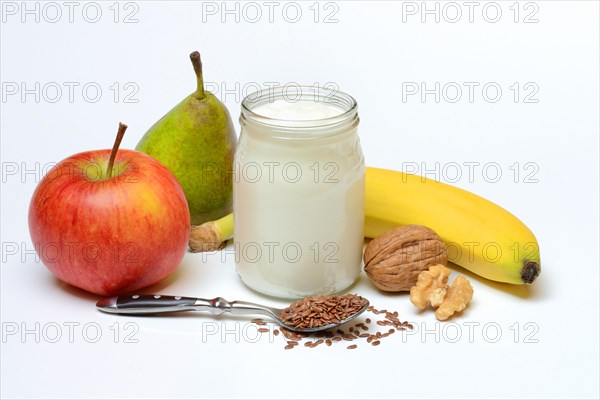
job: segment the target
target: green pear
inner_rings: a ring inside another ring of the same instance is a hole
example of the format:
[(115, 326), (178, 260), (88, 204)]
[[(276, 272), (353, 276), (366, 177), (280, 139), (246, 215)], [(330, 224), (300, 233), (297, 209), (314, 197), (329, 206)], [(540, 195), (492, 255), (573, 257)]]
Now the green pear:
[(193, 52), (190, 56), (197, 78), (197, 90), (178, 104), (152, 126), (145, 134), (135, 148), (155, 158), (165, 165), (177, 178), (186, 196), (193, 226), (221, 218), (232, 211), (232, 165), (237, 139), (230, 115), (226, 107), (211, 93), (204, 90), (201, 59), (199, 52)]

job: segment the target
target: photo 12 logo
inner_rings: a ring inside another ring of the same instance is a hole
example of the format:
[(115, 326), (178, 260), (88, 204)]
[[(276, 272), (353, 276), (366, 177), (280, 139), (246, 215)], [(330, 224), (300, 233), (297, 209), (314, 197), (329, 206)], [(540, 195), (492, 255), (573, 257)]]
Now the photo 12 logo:
[(401, 86), (402, 100), (403, 103), (415, 102), (428, 103), (473, 103), (477, 102), (494, 103), (500, 102), (504, 98), (515, 103), (539, 103), (538, 95), (540, 88), (536, 82), (529, 82), (523, 83), (517, 82), (513, 82), (509, 84), (501, 84), (497, 82), (490, 81), (486, 82), (477, 82), (473, 81), (465, 82), (402, 82)]
[(537, 16), (540, 8), (537, 2), (506, 1), (498, 2), (487, 2), (471, 1), (459, 2), (451, 1), (447, 2), (431, 1), (411, 2), (402, 2), (402, 23), (416, 22), (423, 23), (446, 23), (453, 24), (462, 22), (471, 23), (482, 21), (488, 23), (498, 23), (504, 19), (517, 23), (535, 24), (539, 22)]
[[(315, 82), (310, 85), (302, 85), (297, 82), (241, 82), (237, 81), (235, 82), (205, 82), (205, 90), (209, 91), (216, 96), (222, 102), (233, 101), (238, 104), (245, 99), (251, 104), (266, 98), (270, 101), (275, 100), (275, 88), (282, 88), (280, 100), (290, 103), (295, 103), (301, 100), (311, 99), (315, 102), (322, 102), (332, 104), (337, 103), (336, 95), (339, 91), (339, 85), (335, 82), (326, 82), (322, 84)], [(306, 89), (310, 95), (308, 98), (302, 88)]]
[(122, 82), (101, 83), (92, 81), (84, 82), (77, 82), (73, 81), (67, 82), (26, 82), (2, 81), (1, 95), (2, 103), (16, 102), (25, 103), (31, 102), (40, 103), (73, 103), (82, 101), (86, 103), (98, 103), (103, 99), (117, 103), (139, 103), (137, 96), (140, 89), (136, 82)]
[(292, 241), (288, 242), (250, 242), (242, 244), (238, 242), (234, 242), (232, 246), (216, 251), (210, 251), (202, 252), (202, 262), (206, 262), (213, 256), (218, 254), (222, 263), (234, 259), (237, 264), (241, 261), (252, 264), (266, 262), (272, 264), (278, 262), (295, 263), (314, 263), (335, 264), (339, 263), (339, 255), (340, 247), (338, 243), (332, 241), (324, 242), (301, 243)]
[(442, 323), (438, 322), (422, 322), (420, 323), (412, 322), (413, 330), (408, 330), (400, 331), (403, 343), (413, 342), (417, 341), (421, 343), (486, 343), (490, 344), (501, 343), (530, 344), (538, 344), (540, 341), (538, 336), (540, 329), (538, 324), (530, 321), (526, 322), (515, 322), (509, 325), (504, 325), (494, 321), (486, 322), (467, 322), (446, 322)]
[(340, 165), (335, 162), (320, 162), (316, 161), (309, 165), (303, 165), (297, 162), (290, 161), (286, 162), (265, 161), (259, 162), (234, 163), (233, 178), (236, 183), (242, 182), (251, 183), (283, 183), (294, 184), (304, 180), (305, 182), (316, 183), (334, 184), (340, 182), (339, 177)]
[(39, 263), (42, 259), (48, 263), (72, 264), (82, 260), (89, 262), (100, 262), (118, 265), (127, 264), (134, 264), (139, 262), (139, 245), (134, 242), (105, 244), (94, 242), (49, 242), (43, 245), (37, 243), (31, 244), (24, 242), (18, 242), (2, 241), (2, 263), (6, 263), (11, 259), (17, 258), (22, 263), (26, 263), (32, 256), (34, 262)]
[(131, 322), (115, 322), (107, 327), (95, 321), (84, 322), (68, 321), (39, 321), (31, 322), (3, 321), (1, 330), (2, 344), (13, 343), (49, 343), (53, 344), (58, 343), (84, 343), (93, 344), (102, 341), (107, 341), (112, 343), (135, 344), (139, 343), (138, 333), (140, 329), (137, 323)]
[[(90, 161), (83, 163), (70, 163), (66, 162), (61, 164), (54, 162), (40, 163), (42, 162), (27, 162), (5, 161), (1, 163), (1, 183), (40, 183), (44, 178), (51, 181), (65, 178), (69, 180), (79, 180), (83, 177), (89, 180), (94, 181), (100, 180), (106, 173), (106, 164), (96, 161)], [(116, 166), (120, 173), (112, 178), (115, 182), (127, 183), (130, 184), (139, 183), (140, 179), (139, 166), (136, 162), (132, 162), (122, 166)]]
[(273, 1), (259, 2), (249, 1), (245, 2), (233, 1), (210, 2), (202, 1), (202, 13), (201, 22), (205, 23), (214, 21), (222, 23), (242, 23), (254, 24), (262, 22), (271, 23), (281, 22), (290, 23), (297, 23), (303, 21), (307, 21), (315, 23), (325, 23), (330, 24), (339, 22), (338, 16), (340, 9), (339, 3), (330, 1), (326, 2), (283, 2)]
[[(488, 183), (497, 183), (503, 181), (510, 181), (514, 183), (526, 183), (528, 184), (540, 182), (538, 175), (540, 171), (540, 165), (534, 161), (514, 162), (507, 165), (494, 161), (481, 162), (479, 161), (471, 161), (455, 162), (457, 161), (428, 163), (426, 162), (415, 162), (407, 161), (401, 163), (401, 170), (406, 173), (421, 176), (421, 182), (426, 183), (428, 179), (454, 184), (460, 182), (464, 182), (473, 183), (482, 181)], [(408, 177), (403, 175), (403, 183), (407, 183)]]
[(49, 24), (66, 23), (72, 24), (80, 22), (94, 24), (104, 21), (109, 21), (113, 23), (119, 23), (134, 24), (138, 23), (139, 4), (136, 2), (89, 2), (69, 1), (59, 2), (51, 1), (47, 2), (35, 1), (2, 1), (0, 9), (1, 11), (1, 20), (3, 24), (10, 23), (45, 23)]

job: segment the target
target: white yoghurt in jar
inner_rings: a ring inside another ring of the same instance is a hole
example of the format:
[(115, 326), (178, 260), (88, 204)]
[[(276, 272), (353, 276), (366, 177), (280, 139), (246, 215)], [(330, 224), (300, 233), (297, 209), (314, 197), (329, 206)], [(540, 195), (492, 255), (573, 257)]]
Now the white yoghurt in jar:
[(356, 102), (350, 95), (321, 88), (298, 87), (271, 88), (251, 95), (243, 100), (240, 121), (242, 128), (234, 162), (234, 243), (236, 254), (236, 268), (241, 279), (250, 288), (267, 295), (284, 298), (301, 298), (311, 295), (337, 293), (349, 287), (357, 278), (361, 270), (364, 215), (364, 159), (357, 134), (358, 118)]

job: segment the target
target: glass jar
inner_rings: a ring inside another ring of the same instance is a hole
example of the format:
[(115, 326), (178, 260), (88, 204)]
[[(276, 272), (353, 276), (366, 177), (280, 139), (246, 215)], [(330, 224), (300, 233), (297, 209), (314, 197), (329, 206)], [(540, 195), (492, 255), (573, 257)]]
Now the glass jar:
[(244, 283), (251, 288), (266, 295), (283, 298), (301, 298), (311, 295), (336, 293), (348, 288), (357, 278), (361, 270), (364, 218), (365, 164), (357, 132), (359, 121), (356, 101), (345, 93), (323, 88), (294, 86), (270, 88), (250, 95), (243, 100), (240, 119), (241, 133), (234, 160), (233, 206), (234, 210), (234, 243), (237, 272)]

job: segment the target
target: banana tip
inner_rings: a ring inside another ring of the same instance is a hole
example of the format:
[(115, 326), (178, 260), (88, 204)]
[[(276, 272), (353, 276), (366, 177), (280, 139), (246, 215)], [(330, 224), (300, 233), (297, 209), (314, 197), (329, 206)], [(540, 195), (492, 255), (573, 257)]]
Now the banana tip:
[(524, 283), (529, 284), (533, 283), (540, 274), (541, 270), (541, 266), (539, 262), (532, 260), (524, 260), (523, 267), (521, 271), (521, 278)]

